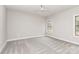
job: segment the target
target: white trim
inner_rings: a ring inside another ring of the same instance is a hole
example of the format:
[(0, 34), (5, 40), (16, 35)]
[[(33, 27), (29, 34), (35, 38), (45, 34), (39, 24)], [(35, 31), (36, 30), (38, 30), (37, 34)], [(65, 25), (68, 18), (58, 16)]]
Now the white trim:
[(6, 41), (13, 41), (25, 39), (33, 38), (45, 36), (46, 35), (37, 35), (39, 36), (35, 36), (23, 37), (13, 39), (9, 39)]
[(7, 41), (1, 46), (0, 50), (0, 54), (5, 46), (6, 46), (7, 42)]
[(75, 16), (77, 15), (74, 15), (73, 18), (73, 35), (75, 38)]
[(79, 43), (68, 40), (62, 38), (58, 38), (53, 36), (47, 35), (48, 37), (55, 38), (59, 40), (61, 40), (67, 42), (74, 44), (79, 45)]

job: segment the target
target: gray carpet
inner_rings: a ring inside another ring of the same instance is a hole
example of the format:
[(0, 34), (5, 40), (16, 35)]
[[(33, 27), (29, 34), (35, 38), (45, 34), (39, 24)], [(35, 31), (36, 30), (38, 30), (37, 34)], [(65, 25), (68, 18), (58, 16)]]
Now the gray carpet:
[(66, 42), (52, 38), (48, 37), (37, 37), (39, 38), (35, 38), (27, 39), (19, 40), (8, 42), (4, 49), (3, 48), (2, 54), (78, 54), (79, 52), (79, 46), (77, 45), (76, 45)]

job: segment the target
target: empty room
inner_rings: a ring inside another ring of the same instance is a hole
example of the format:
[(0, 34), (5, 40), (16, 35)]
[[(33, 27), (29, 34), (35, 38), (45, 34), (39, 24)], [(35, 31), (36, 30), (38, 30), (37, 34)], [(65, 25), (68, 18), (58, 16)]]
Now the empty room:
[(79, 54), (79, 5), (0, 5), (0, 54)]

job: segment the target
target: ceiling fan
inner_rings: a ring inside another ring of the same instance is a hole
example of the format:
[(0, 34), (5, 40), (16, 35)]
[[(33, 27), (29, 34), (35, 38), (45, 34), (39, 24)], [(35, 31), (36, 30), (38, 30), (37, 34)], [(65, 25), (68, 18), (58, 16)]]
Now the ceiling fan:
[(37, 13), (44, 16), (48, 16), (49, 14), (49, 10), (48, 10), (46, 5), (40, 5), (38, 11), (37, 9)]
[(45, 5), (40, 5), (40, 11), (44, 11), (42, 12), (48, 11)]

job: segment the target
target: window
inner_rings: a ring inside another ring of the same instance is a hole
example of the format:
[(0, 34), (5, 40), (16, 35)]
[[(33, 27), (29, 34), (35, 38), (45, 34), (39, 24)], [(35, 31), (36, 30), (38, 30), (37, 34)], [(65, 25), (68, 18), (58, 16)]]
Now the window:
[(75, 35), (78, 36), (79, 36), (79, 15), (75, 16)]

